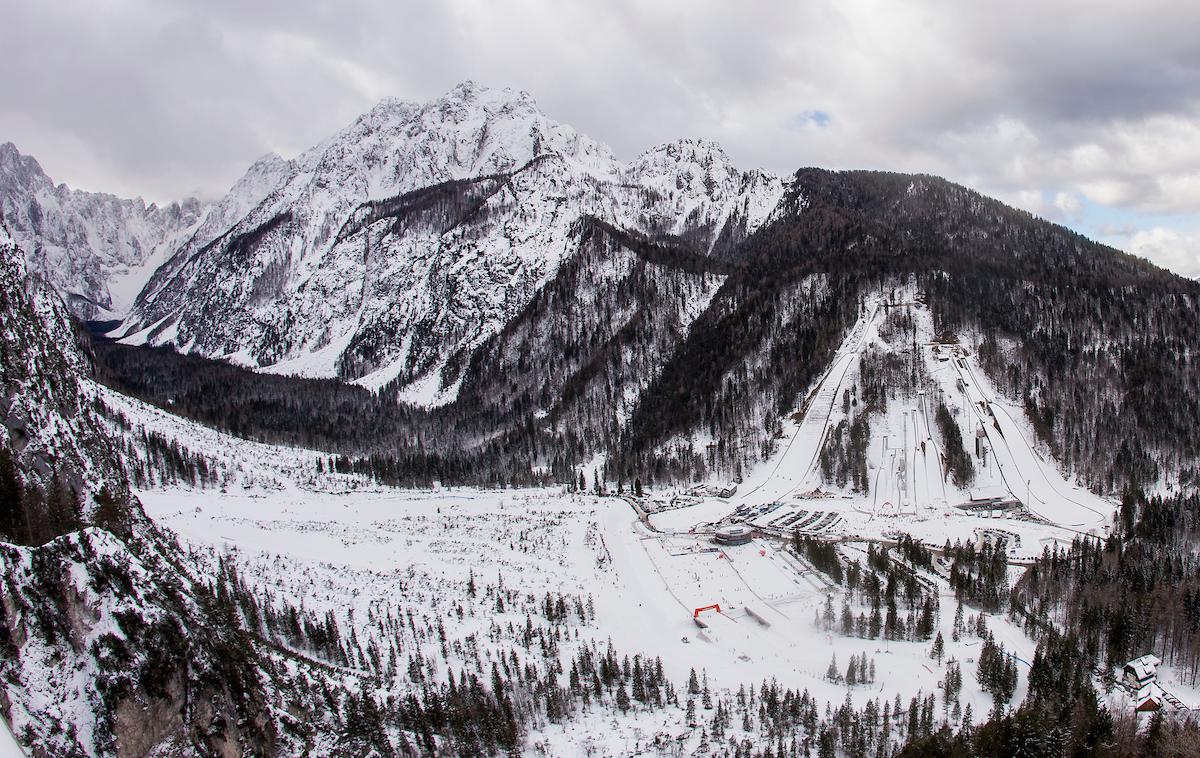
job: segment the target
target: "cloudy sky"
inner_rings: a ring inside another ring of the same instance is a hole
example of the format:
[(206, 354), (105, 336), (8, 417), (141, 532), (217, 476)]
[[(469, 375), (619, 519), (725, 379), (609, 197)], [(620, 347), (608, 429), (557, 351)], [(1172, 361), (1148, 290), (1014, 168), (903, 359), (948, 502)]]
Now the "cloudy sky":
[(231, 0), (0, 0), (5, 62), (0, 100), (0, 138), (37, 157), (51, 177), (76, 187), (165, 201), (195, 192), (217, 197), (259, 156), (271, 150), (290, 157), (343, 126), (385, 96), (428, 101), (464, 79), (530, 91), (547, 114), (607, 143), (626, 160), (659, 142), (686, 135), (720, 141), (738, 164), (788, 173), (803, 165), (919, 171), (943, 175), (1188, 275), (1200, 274), (1200, 3), (1141, 0), (1111, 7), (1098, 1), (974, 3), (837, 0), (726, 3), (691, 0), (576, 2), (297, 0), (282, 2)]

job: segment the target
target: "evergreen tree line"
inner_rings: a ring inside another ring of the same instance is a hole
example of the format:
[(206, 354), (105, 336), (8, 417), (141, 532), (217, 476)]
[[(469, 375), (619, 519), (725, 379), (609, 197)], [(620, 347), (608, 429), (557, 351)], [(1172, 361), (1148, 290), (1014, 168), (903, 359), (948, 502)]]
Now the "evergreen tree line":
[[(56, 470), (52, 470), (47, 478), (47, 484), (44, 488), (35, 482), (27, 483), (19, 470), (14, 457), (6, 446), (0, 445), (0, 539), (7, 542), (28, 545), (40, 545), (54, 538), (78, 529), (84, 525), (82, 496), (79, 489)], [(112, 497), (103, 492), (96, 501), (108, 503)]]
[(974, 479), (974, 465), (971, 457), (964, 448), (961, 430), (956, 420), (944, 403), (939, 400), (935, 416), (940, 436), (943, 442), (946, 458), (946, 467), (955, 485), (961, 489), (969, 486)]
[(1007, 541), (1001, 538), (993, 542), (985, 541), (978, 550), (973, 542), (963, 543), (957, 539), (952, 547), (947, 539), (943, 553), (950, 563), (948, 581), (960, 602), (964, 602), (990, 612), (1003, 612), (1007, 609), (1010, 590), (1007, 553)]
[(849, 482), (854, 492), (865, 493), (871, 491), (867, 466), (867, 449), (870, 439), (870, 424), (867, 415), (863, 414), (848, 422), (844, 419), (838, 422), (830, 431), (821, 449), (819, 463), (823, 480), (834, 484), (839, 487), (845, 487)]
[[(938, 594), (935, 586), (923, 580), (913, 568), (889, 557), (889, 548), (868, 544), (868, 559), (865, 567), (857, 560), (848, 562), (844, 567), (834, 545), (814, 538), (797, 535), (795, 539), (796, 550), (812, 564), (844, 588), (840, 613), (835, 612), (832, 594), (827, 595), (823, 612), (819, 612), (814, 622), (819, 629), (867, 639), (927, 640), (932, 638), (939, 612)], [(929, 569), (932, 564), (932, 554), (917, 542), (906, 537), (901, 543), (900, 552), (916, 556), (915, 564)]]
[[(988, 720), (972, 731), (943, 729), (926, 738), (909, 742), (901, 756), (1193, 756), (1200, 729), (1194, 719), (1158, 713), (1141, 732), (1129, 712), (1113, 714), (1099, 704), (1097, 686), (1111, 691), (1120, 686), (1117, 676), (1126, 661), (1150, 651), (1195, 680), (1200, 639), (1196, 599), (1200, 597), (1200, 561), (1194, 552), (1199, 501), (1195, 495), (1148, 498), (1131, 489), (1123, 499), (1113, 535), (1106, 540), (1077, 538), (1068, 549), (1046, 549), (1017, 583), (1007, 601), (1011, 613), (1038, 643), (1028, 671), (1028, 696), (1014, 711), (994, 711)], [(1002, 649), (988, 644), (980, 658), (979, 682), (996, 696), (1004, 696), (1011, 681)]]

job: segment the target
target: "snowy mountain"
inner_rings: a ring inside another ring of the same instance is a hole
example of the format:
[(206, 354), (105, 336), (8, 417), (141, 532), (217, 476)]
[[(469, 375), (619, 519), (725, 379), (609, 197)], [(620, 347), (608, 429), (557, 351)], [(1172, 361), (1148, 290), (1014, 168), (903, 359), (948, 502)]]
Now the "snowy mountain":
[[(368, 400), (330, 385), (287, 385), (176, 362), (170, 353), (120, 358), (125, 391), (253, 439), (300, 444), (362, 458), (353, 470), (403, 484), (566, 481), (579, 469), (593, 469), (605, 480), (739, 478), (773, 456), (871, 297), (900, 289), (929, 313), (919, 339), (958, 341), (1004, 400), (1028, 424), (1065, 479), (1108, 494), (1132, 485), (1151, 488), (1195, 487), (1200, 449), (1188, 430), (1200, 422), (1200, 378), (1194, 361), (1198, 294), (1194, 283), (939, 178), (915, 175), (802, 169), (770, 204), (721, 173), (711, 144), (682, 143), (651, 152), (624, 170), (644, 178), (644, 197), (701, 198), (692, 207), (724, 220), (708, 225), (653, 215), (650, 202), (618, 224), (598, 215), (546, 215), (545, 177), (568, 164), (556, 153), (510, 172), (441, 183), (357, 207), (333, 235), (362, 245), (369, 263), (342, 255), (347, 242), (332, 242), (325, 260), (362, 273), (377, 296), (360, 303), (356, 331), (324, 352), (275, 365), (274, 369), (312, 367), (317, 357), (365, 372), (399, 349), (407, 358), (371, 376), (379, 387), (398, 369), (399, 399), (440, 405), (430, 412), (397, 405), (393, 391)], [(198, 252), (193, 264), (213, 276), (211, 285), (180, 302), (185, 316), (209, 302), (214, 334), (250, 317), (229, 312), (216, 294), (241, 285), (236, 256), (278, 236), (291, 222), (280, 220), (269, 228)], [(867, 460), (854, 449), (905, 429), (898, 405), (871, 421), (873, 432), (850, 445), (851, 414), (825, 454), (836, 482)], [(287, 297), (312, 299), (308, 307), (332, 313), (352, 279), (315, 275)], [(446, 227), (431, 256), (400, 258), (404, 271), (384, 271), (395, 261), (374, 251), (415, 251), (413, 239)], [(525, 218), (531, 240), (557, 235), (557, 247), (520, 246), (504, 236)], [(881, 363), (911, 362), (912, 344), (886, 341)], [(169, 315), (139, 338), (179, 336)], [(287, 310), (269, 334), (282, 335), (305, 319)], [(913, 401), (920, 376), (890, 373)], [(249, 314), (275, 319), (278, 298), (267, 298)], [(520, 256), (532, 250), (556, 252), (534, 265)], [(501, 248), (513, 257), (512, 269), (494, 269)], [(978, 432), (979, 421), (959, 418), (959, 434)], [(939, 408), (922, 403), (926, 434)], [(385, 296), (384, 281), (413, 286)], [(537, 198), (527, 210), (518, 197)]]
[(0, 144), (0, 212), (15, 239), (26, 252), (30, 268), (51, 283), (66, 297), (73, 311), (85, 319), (123, 316), (144, 284), (168, 252), (173, 251), (204, 215), (204, 204), (192, 197), (165, 207), (147, 205), (140, 199), (127, 200), (106, 194), (85, 192), (54, 184), (33, 157), (22, 155), (12, 143)]
[[(201, 234), (181, 246), (148, 283), (121, 332), (130, 342), (164, 344), (277, 372), (342, 377), (375, 388), (394, 381), (411, 401), (444, 402), (453, 399), (460, 376), (442, 370), (454, 355), (469, 352), (516, 315), (579, 246), (578, 222), (587, 216), (651, 235), (676, 235), (707, 254), (731, 246), (763, 222), (783, 191), (783, 181), (759, 171), (739, 171), (716, 144), (684, 140), (661, 146), (624, 165), (604, 146), (545, 116), (526, 92), (486, 89), (468, 81), (425, 105), (386, 99), (347, 128), (291, 161), (261, 160), (217, 207)], [(232, 222), (217, 235), (215, 217)], [(255, 193), (274, 185), (260, 203)]]
[[(934, 176), (801, 169), (790, 181), (736, 169), (715, 144), (680, 140), (626, 162), (540, 113), (527, 95), (466, 85), (427, 105), (388, 101), (296, 160), (262, 157), (223, 199), (197, 216), (137, 300), (120, 345), (78, 333), (66, 305), (0, 223), (0, 569), (0, 711), (35, 755), (195, 755), (772, 754), (885, 755), (916, 744), (916, 754), (1017, 755), (1013, 733), (1114, 735), (1099, 709), (1130, 710), (1126, 695), (1094, 686), (1147, 650), (1162, 650), (1161, 698), (1185, 717), (1196, 698), (1197, 488), (1200, 484), (1200, 286)], [(361, 385), (277, 375), (289, 371), (357, 380)]]

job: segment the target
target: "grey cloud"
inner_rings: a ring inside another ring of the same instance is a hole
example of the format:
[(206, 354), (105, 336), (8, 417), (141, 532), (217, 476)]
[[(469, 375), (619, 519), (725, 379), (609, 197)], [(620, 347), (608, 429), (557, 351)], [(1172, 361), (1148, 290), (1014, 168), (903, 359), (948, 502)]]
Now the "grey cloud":
[(252, 160), (269, 150), (292, 156), (344, 125), (385, 95), (427, 100), (465, 79), (529, 90), (547, 113), (610, 145), (625, 158), (676, 136), (702, 136), (720, 141), (738, 163), (788, 173), (803, 165), (930, 171), (1009, 198), (1036, 198), (1052, 214), (1057, 192), (1148, 212), (1197, 213), (1200, 208), (1200, 47), (1193, 42), (1200, 6), (1177, 1), (1108, 9), (1091, 2), (977, 4), (872, 2), (865, 0), (715, 4), (626, 0), (502, 3), (461, 0), (425, 3), (380, 0), (265, 2), (146, 0), (30, 2), (0, 0), (8, 44), (5, 95), (0, 101), (0, 137), (37, 156), (52, 177), (85, 187), (168, 200), (196, 188), (215, 195), (229, 186)]

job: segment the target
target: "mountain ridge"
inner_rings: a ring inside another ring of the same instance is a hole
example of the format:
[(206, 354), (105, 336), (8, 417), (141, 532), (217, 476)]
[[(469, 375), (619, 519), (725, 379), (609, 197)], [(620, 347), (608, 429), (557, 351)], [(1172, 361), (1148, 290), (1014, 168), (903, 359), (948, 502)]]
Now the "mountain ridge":
[(110, 194), (73, 190), (65, 184), (54, 184), (34, 157), (21, 154), (12, 142), (0, 143), (0, 214), (5, 220), (14, 239), (21, 244), (31, 267), (63, 293), (75, 313), (84, 319), (122, 317), (164, 253), (195, 227), (204, 215), (207, 205), (193, 197), (162, 206), (145, 203), (141, 198), (123, 199)]
[[(343, 130), (287, 163), (286, 177), (256, 206), (222, 233), (228, 237), (252, 234), (288, 211), (292, 217), (237, 258), (250, 275), (231, 278), (229, 251), (204, 249), (201, 240), (183, 245), (148, 283), (121, 335), (130, 341), (171, 342), (182, 348), (270, 370), (314, 376), (338, 376), (377, 388), (398, 377), (407, 386), (444, 368), (441, 356), (476, 345), (513, 316), (570, 251), (570, 225), (585, 213), (649, 233), (688, 233), (710, 251), (728, 226), (727, 240), (764, 220), (783, 184), (761, 171), (738, 172), (715, 143), (682, 140), (649, 149), (626, 166), (606, 147), (543, 115), (527, 93), (489, 89), (467, 82), (425, 105), (387, 99)], [(468, 199), (446, 195), (433, 217), (393, 218), (388, 229), (376, 219), (349, 236), (347, 223), (369, 205), (440, 186), (467, 190), (506, 177), (476, 200), (478, 211), (465, 226), (449, 224), (450, 205)], [(452, 399), (455, 376), (437, 380), (444, 399)], [(208, 302), (216, 290), (233, 306)]]
[[(126, 343), (161, 345), (274, 373), (337, 378), (385, 395), (380, 412), (396, 421), (395, 431), (357, 442), (327, 440), (346, 454), (412, 456), (418, 469), (438, 456), (493, 461), (480, 469), (529, 481), (601, 457), (611, 478), (628, 478), (649, 467), (667, 478), (715, 473), (731, 478), (771, 453), (781, 420), (791, 414), (871, 291), (900, 287), (926, 292), (939, 330), (972, 339), (1001, 390), (1026, 409), (1066, 467), (1105, 492), (1129, 485), (1191, 480), (1188, 400), (1200, 392), (1188, 350), (1170, 366), (1171, 351), (1194, 342), (1197, 284), (947, 180), (928, 175), (802, 168), (786, 181), (758, 171), (739, 171), (716, 142), (688, 139), (659, 144), (624, 164), (606, 147), (543, 115), (529, 94), (464, 83), (427, 104), (386, 98), (346, 128), (293, 159), (260, 158), (150, 281), (118, 336)], [(1155, 379), (1164, 392), (1128, 412), (1137, 422), (1109, 422), (1106, 403), (1127, 403), (1146, 387), (1116, 382), (1107, 372)], [(1064, 362), (1105, 389), (1091, 399), (1055, 397)], [(514, 378), (536, 365), (557, 367), (548, 375)], [(1148, 319), (1154, 330), (1139, 335), (1128, 325)], [(1107, 449), (1117, 450), (1122, 464), (1103, 461)], [(653, 301), (666, 291), (685, 305)], [(724, 451), (699, 464), (708, 445)], [(719, 277), (696, 288), (695, 275)]]

